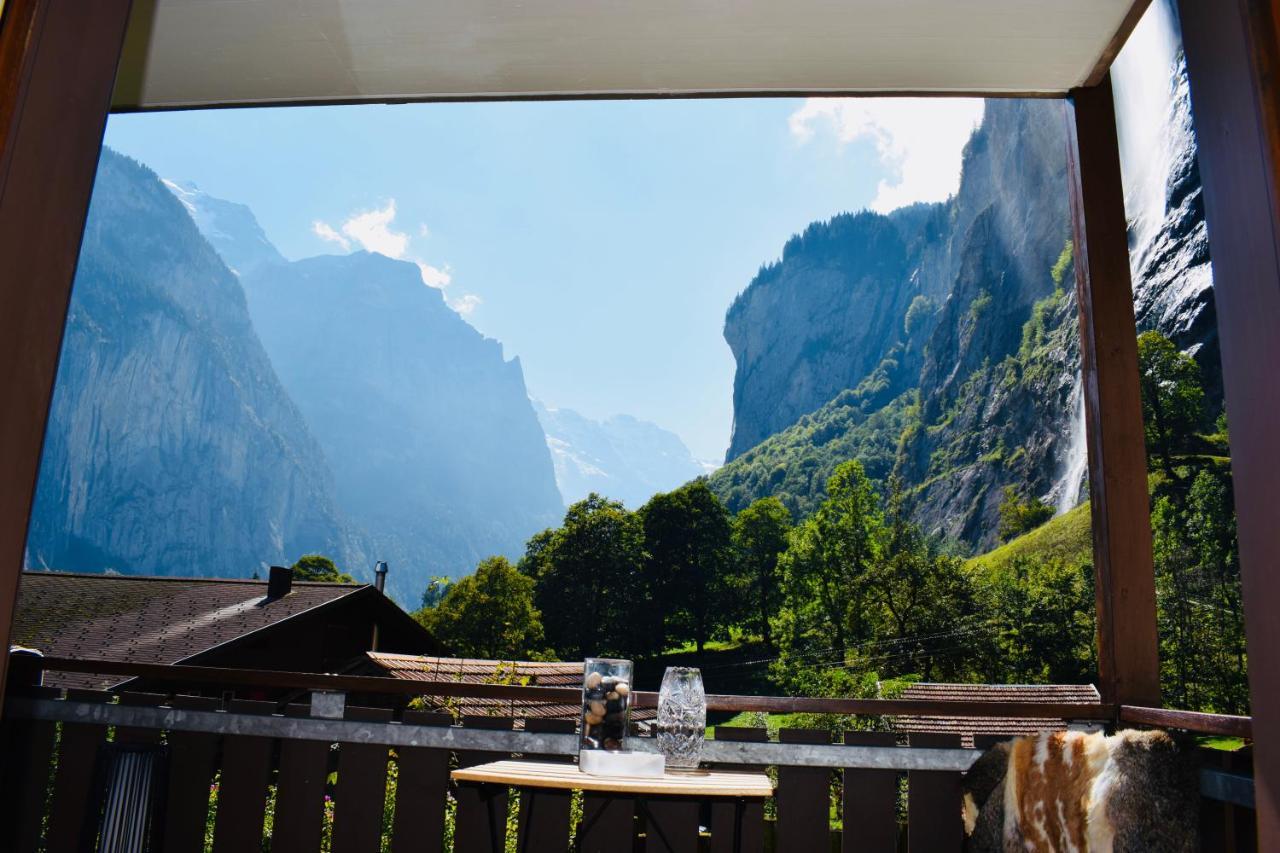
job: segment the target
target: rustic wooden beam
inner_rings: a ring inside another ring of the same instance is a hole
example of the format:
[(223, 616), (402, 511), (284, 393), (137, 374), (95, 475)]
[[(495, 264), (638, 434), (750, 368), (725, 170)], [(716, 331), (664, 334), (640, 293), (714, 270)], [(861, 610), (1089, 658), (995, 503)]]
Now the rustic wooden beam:
[(1139, 383), (1131, 277), (1113, 98), (1108, 74), (1098, 86), (1072, 90), (1067, 110), (1069, 194), (1073, 228), (1094, 552), (1099, 679), (1103, 702), (1158, 707), (1160, 700), (1156, 607), (1145, 446)]
[[(0, 205), (0, 390), (0, 637), (9, 638), (19, 585), (32, 501), (71, 288), (119, 56), (132, 0), (7, 0), (0, 33)], [(0, 655), (0, 699), (2, 703), (7, 655)]]
[[(41, 659), (45, 672), (86, 672), (122, 676), (138, 680), (154, 691), (167, 682), (185, 688), (198, 684), (214, 685), (220, 688), (239, 686), (302, 690), (331, 690), (359, 694), (465, 697), (575, 705), (582, 699), (580, 687), (544, 687), (296, 672), (215, 667), (86, 660), (50, 657)], [(1117, 708), (1104, 703), (1066, 703), (962, 701), (941, 700), (747, 696), (710, 694), (706, 697), (709, 711), (784, 713), (810, 713), (877, 716), (894, 715), (981, 717), (1020, 717), (1050, 719), (1114, 720)], [(656, 708), (658, 693), (636, 690), (631, 693), (635, 708)]]
[(1150, 726), (1181, 729), (1198, 733), (1251, 739), (1253, 735), (1252, 719), (1247, 716), (1229, 715), (1123, 705), (1118, 708), (1118, 717), (1121, 722)]
[(1280, 9), (1275, 0), (1179, 0), (1211, 255), (1231, 451), (1248, 652), (1251, 710), (1254, 718), (1259, 850), (1280, 849), (1280, 618), (1280, 504), (1275, 493), (1280, 480)]

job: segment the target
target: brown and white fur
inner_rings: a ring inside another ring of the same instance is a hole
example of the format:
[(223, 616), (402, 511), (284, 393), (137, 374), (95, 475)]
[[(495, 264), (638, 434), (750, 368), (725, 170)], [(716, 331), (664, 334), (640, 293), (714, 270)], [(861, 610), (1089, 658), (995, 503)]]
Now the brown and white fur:
[(1102, 733), (1047, 732), (997, 745), (977, 761), (965, 776), (963, 809), (968, 851), (998, 853), (1074, 853), (1114, 851), (1196, 851), (1199, 807), (1197, 777), (1192, 751), (1161, 731), (1122, 731), (1109, 737)]

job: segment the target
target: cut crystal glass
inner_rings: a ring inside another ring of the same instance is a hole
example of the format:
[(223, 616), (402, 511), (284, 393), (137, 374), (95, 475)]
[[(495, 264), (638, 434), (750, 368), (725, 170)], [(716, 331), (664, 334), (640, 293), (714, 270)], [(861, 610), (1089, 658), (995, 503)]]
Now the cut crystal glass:
[(666, 669), (660, 689), (656, 726), (657, 747), (665, 758), (667, 768), (673, 770), (692, 770), (698, 767), (705, 738), (706, 712), (706, 699), (699, 668), (671, 667)]

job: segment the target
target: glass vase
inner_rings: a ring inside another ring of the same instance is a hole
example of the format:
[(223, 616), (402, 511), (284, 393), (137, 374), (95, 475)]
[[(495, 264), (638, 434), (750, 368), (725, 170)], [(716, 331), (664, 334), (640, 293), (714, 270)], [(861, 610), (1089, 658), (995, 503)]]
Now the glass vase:
[(600, 658), (587, 658), (584, 664), (582, 711), (582, 722), (580, 730), (580, 750), (596, 750), (623, 751), (629, 725), (629, 712), (632, 675), (632, 662), (628, 660)]
[(660, 689), (656, 725), (657, 746), (665, 759), (667, 769), (675, 771), (693, 771), (698, 767), (705, 738), (706, 714), (706, 699), (699, 668), (669, 667), (665, 672)]

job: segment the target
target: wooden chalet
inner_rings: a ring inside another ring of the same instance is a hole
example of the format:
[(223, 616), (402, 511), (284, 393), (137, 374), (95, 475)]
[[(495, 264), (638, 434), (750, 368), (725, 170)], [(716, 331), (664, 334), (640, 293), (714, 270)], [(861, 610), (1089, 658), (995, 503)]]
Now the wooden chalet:
[[(624, 2), (475, 0), (2, 0), (0, 27), (0, 632), (14, 631), (28, 521), (73, 276), (107, 113), (116, 110), (414, 101), (847, 95), (1038, 97), (1059, 100), (1066, 126), (1096, 578), (1100, 702), (1064, 703), (710, 696), (711, 709), (875, 715), (1034, 717), (1103, 720), (1110, 726), (1162, 726), (1252, 739), (1251, 766), (1206, 767), (1202, 774), (1201, 844), (1205, 850), (1280, 849), (1280, 500), (1280, 194), (1280, 0), (1178, 0), (1213, 266), (1243, 582), (1252, 718), (1193, 713), (1161, 706), (1152, 546), (1128, 248), (1109, 68), (1149, 0), (790, 0), (733, 0)], [(102, 789), (93, 787), (95, 765), (120, 751), (103, 740), (110, 726), (119, 740), (167, 744), (149, 795), (165, 805), (145, 827), (168, 850), (197, 850), (203, 845), (211, 774), (221, 773), (213, 850), (259, 849), (268, 780), (275, 782), (274, 849), (318, 850), (326, 760), (338, 763), (333, 849), (368, 850), (380, 845), (388, 750), (395, 749), (400, 791), (389, 833), (392, 849), (441, 849), (447, 794), (454, 797), (455, 850), (492, 850), (489, 816), (517, 809), (521, 836), (539, 849), (564, 849), (570, 831), (569, 798), (511, 801), (448, 785), (449, 762), (475, 763), (495, 754), (566, 755), (576, 752), (576, 735), (551, 721), (513, 733), (508, 717), (473, 717), (460, 726), (428, 713), (347, 709), (335, 719), (331, 706), (209, 705), (195, 698), (23, 691), (13, 687), (2, 696), (5, 733), (0, 803), (10, 849), (72, 850), (99, 836)], [(824, 732), (783, 730), (779, 743), (750, 729), (719, 732), (704, 754), (709, 761), (777, 766), (776, 850), (823, 850), (831, 845), (827, 796), (833, 772), (844, 779), (846, 848), (895, 849), (899, 774), (906, 774), (906, 846), (913, 851), (961, 850), (960, 780), (977, 756), (952, 733), (913, 733), (905, 747), (886, 734), (852, 732), (838, 745)], [(56, 666), (189, 685), (193, 680), (265, 682), (301, 690), (575, 701), (575, 689), (186, 666), (156, 667), (84, 660)], [(578, 843), (591, 850), (634, 832), (630, 800), (589, 793)], [(670, 849), (696, 849), (698, 813), (674, 808)], [(762, 850), (764, 813), (754, 811), (738, 847)], [(733, 849), (716, 816), (712, 814), (711, 849)], [(657, 697), (636, 692), (640, 708)]]
[[(170, 665), (342, 673), (364, 664), (366, 653), (376, 647), (397, 652), (437, 652), (441, 649), (430, 633), (372, 585), (292, 581), (290, 569), (275, 566), (268, 580), (239, 580), (33, 572), (24, 572), (11, 641), (52, 658), (86, 658), (126, 664)], [(43, 684), (53, 687), (107, 689), (131, 680), (108, 673), (62, 672), (47, 666)], [(269, 684), (236, 691), (241, 698), (264, 699), (273, 694)], [(131, 689), (147, 689), (145, 679), (130, 685)], [(195, 690), (209, 685), (186, 685)]]

